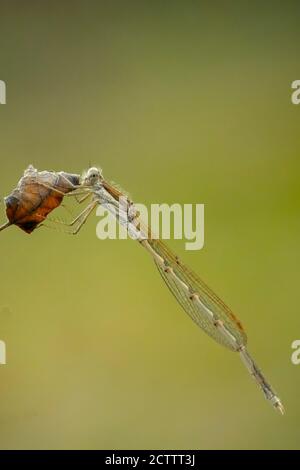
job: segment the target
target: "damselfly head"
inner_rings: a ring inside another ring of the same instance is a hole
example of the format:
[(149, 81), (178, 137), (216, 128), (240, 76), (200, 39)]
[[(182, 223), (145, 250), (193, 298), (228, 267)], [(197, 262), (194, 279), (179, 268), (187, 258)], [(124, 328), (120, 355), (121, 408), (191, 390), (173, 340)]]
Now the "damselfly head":
[(93, 186), (98, 183), (99, 183), (103, 180), (102, 173), (101, 169), (99, 169), (95, 167), (91, 167), (85, 172), (84, 173), (82, 177), (82, 184), (88, 186)]

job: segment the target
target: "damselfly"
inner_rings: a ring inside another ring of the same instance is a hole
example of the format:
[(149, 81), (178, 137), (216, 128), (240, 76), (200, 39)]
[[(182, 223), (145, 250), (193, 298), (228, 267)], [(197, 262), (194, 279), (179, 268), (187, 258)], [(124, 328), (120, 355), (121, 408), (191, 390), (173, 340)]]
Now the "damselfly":
[[(96, 168), (90, 168), (82, 177), (79, 185), (75, 184), (72, 190), (68, 195), (73, 196), (83, 196), (79, 202), (90, 199), (90, 201), (83, 211), (68, 225), (72, 227), (71, 233), (77, 234), (92, 212), (98, 205), (102, 205), (117, 219), (120, 224), (126, 228), (131, 237), (137, 240), (147, 251), (152, 257), (163, 279), (181, 306), (197, 325), (201, 327), (206, 333), (223, 346), (239, 354), (244, 364), (263, 392), (265, 397), (280, 413), (284, 414), (284, 408), (280, 399), (276, 394), (250, 355), (247, 349), (247, 336), (239, 320), (221, 299), (194, 273), (180, 261), (178, 257), (160, 240), (153, 236), (151, 229), (147, 227), (139, 220), (139, 216), (133, 204), (124, 193), (104, 179), (100, 170)], [(46, 188), (56, 191), (62, 198), (65, 194), (57, 188), (53, 188), (45, 182), (40, 182)]]

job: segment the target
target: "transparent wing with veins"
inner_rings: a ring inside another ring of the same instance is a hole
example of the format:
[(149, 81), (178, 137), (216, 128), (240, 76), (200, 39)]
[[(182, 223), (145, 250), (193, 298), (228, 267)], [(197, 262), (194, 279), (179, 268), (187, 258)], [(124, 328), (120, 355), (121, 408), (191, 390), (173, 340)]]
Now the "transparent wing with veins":
[(147, 239), (149, 243), (158, 255), (162, 257), (165, 261), (165, 265), (171, 267), (176, 275), (189, 287), (189, 291), (181, 288), (175, 280), (173, 276), (169, 276), (165, 268), (155, 260), (155, 263), (163, 279), (174, 296), (185, 311), (197, 325), (201, 327), (205, 332), (218, 342), (232, 350), (235, 350), (231, 342), (227, 340), (224, 336), (204, 314), (201, 310), (201, 303), (196, 303), (191, 301), (191, 294), (197, 293), (202, 304), (214, 314), (216, 319), (220, 319), (236, 340), (237, 344), (242, 345), (246, 345), (247, 341), (247, 337), (240, 322), (232, 312), (216, 294), (194, 273), (177, 258), (166, 246), (161, 240), (152, 239), (152, 240)]

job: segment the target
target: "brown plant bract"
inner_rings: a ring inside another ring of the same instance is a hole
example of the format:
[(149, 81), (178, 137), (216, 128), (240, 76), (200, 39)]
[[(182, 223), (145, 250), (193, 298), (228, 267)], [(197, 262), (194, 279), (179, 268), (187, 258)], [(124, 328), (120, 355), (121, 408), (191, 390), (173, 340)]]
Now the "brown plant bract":
[(62, 172), (44, 171), (40, 172), (30, 165), (24, 172), (23, 176), (19, 181), (17, 186), (9, 196), (5, 197), (6, 213), (9, 222), (0, 227), (0, 231), (11, 225), (16, 225), (24, 231), (29, 234), (43, 222), (47, 217), (49, 213), (60, 205), (64, 195), (74, 190), (74, 186), (79, 185), (80, 179), (79, 175)]

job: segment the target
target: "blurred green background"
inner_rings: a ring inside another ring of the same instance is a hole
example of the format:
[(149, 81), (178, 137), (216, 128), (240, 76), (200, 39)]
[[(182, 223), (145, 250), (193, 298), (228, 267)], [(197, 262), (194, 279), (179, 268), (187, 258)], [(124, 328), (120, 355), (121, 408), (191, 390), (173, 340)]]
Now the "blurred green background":
[[(0, 367), (0, 448), (17, 448), (216, 449), (239, 448), (300, 448), (300, 366), (291, 365), (291, 342), (300, 338), (299, 239), (300, 107), (291, 104), (291, 82), (300, 78), (299, 45), (300, 2), (106, 1), (32, 1), (0, 0), (0, 79), (7, 83), (7, 104), (0, 107), (1, 197), (10, 193), (29, 162), (40, 168), (80, 173), (90, 162), (103, 168), (104, 176), (121, 184), (138, 203), (205, 203), (205, 248), (198, 252), (185, 252), (183, 241), (169, 242), (183, 260), (204, 278), (240, 317), (249, 335), (249, 348), (286, 405), (286, 416), (280, 417), (265, 400), (236, 355), (220, 347), (194, 325), (167, 290), (149, 256), (134, 241), (99, 241), (95, 234), (97, 219), (95, 215), (76, 238), (43, 227), (29, 236), (14, 226), (1, 233), (0, 338), (7, 344), (7, 365)], [(1, 205), (1, 222), (5, 220), (4, 204)]]

